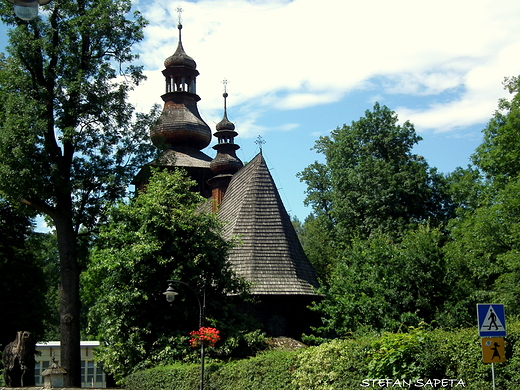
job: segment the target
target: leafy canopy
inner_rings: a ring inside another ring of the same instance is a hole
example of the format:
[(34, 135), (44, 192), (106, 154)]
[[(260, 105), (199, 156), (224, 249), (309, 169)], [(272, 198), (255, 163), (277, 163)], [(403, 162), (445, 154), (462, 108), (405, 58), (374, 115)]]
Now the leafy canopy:
[(347, 240), (358, 235), (366, 238), (375, 230), (396, 233), (403, 231), (416, 222), (429, 220), (440, 221), (445, 219), (446, 201), (443, 197), (441, 176), (437, 174), (435, 169), (431, 169), (422, 157), (412, 153), (412, 147), (422, 139), (415, 132), (413, 125), (407, 121), (400, 126), (396, 113), (376, 103), (372, 111), (366, 110), (365, 116), (354, 122), (350, 126), (346, 125), (333, 131), (330, 136), (321, 137), (316, 143), (315, 149), (326, 157), (326, 164), (315, 162), (298, 175), (308, 185), (306, 202), (312, 205), (316, 215), (325, 215), (332, 221), (338, 234)]
[(125, 195), (128, 185), (136, 170), (151, 158), (152, 145), (148, 142), (148, 130), (154, 116), (134, 115), (134, 108), (126, 102), (129, 90), (143, 78), (140, 68), (126, 65), (137, 57), (131, 51), (131, 46), (142, 39), (145, 20), (139, 13), (131, 14), (131, 0), (57, 0), (49, 3), (39, 17), (28, 23), (13, 17), (12, 4), (0, 3), (0, 19), (12, 28), (9, 32), (8, 57), (0, 58), (0, 194), (11, 202), (21, 201), (40, 214), (47, 215), (55, 225), (60, 261), (60, 337), (62, 345), (60, 363), (68, 372), (65, 381), (65, 386), (76, 387), (80, 386), (80, 313), (79, 286), (81, 235), (94, 231), (107, 203)]
[(325, 298), (313, 308), (323, 314), (323, 326), (316, 331), (323, 336), (342, 336), (368, 328), (394, 331), (409, 325), (415, 326), (421, 321), (434, 321), (442, 309), (446, 297), (443, 290), (445, 265), (440, 247), (443, 241), (441, 229), (453, 213), (452, 203), (447, 193), (447, 184), (444, 177), (428, 166), (424, 158), (413, 153), (413, 148), (421, 139), (410, 122), (399, 123), (396, 113), (376, 103), (372, 110), (367, 110), (364, 117), (331, 132), (331, 136), (321, 137), (314, 148), (325, 156), (325, 163), (315, 162), (300, 173), (301, 180), (307, 183), (307, 203), (312, 205), (314, 213), (305, 222), (301, 230), (304, 249), (326, 283), (323, 291)]
[(10, 7), (2, 6), (2, 20), (13, 27), (9, 32), (8, 57), (0, 58), (0, 104), (3, 108), (0, 114), (0, 172), (1, 190), (12, 200), (22, 199), (41, 213), (49, 214), (54, 220), (64, 213), (72, 213), (76, 233), (82, 225), (90, 230), (94, 227), (104, 203), (123, 195), (136, 169), (149, 159), (151, 151), (147, 133), (151, 118), (141, 114), (134, 118), (134, 109), (126, 100), (129, 91), (143, 78), (139, 67), (124, 65), (137, 57), (131, 53), (131, 46), (143, 38), (142, 28), (147, 24), (138, 12), (128, 19), (132, 2), (125, 0), (80, 0), (50, 3), (42, 17), (26, 24), (13, 16)]
[(441, 235), (438, 230), (423, 226), (415, 230), (408, 230), (401, 239), (397, 240), (388, 234), (374, 234), (367, 239), (355, 239), (350, 248), (345, 250), (335, 267), (330, 282), (330, 287), (325, 288), (325, 299), (313, 308), (323, 313), (323, 326), (316, 331), (326, 337), (335, 336), (343, 337), (366, 329), (396, 331), (415, 325), (422, 321), (430, 322), (436, 319), (438, 314), (442, 309), (446, 293), (443, 283), (445, 268), (439, 242)]
[(145, 366), (167, 359), (180, 359), (190, 355), (189, 332), (198, 328), (199, 308), (193, 292), (178, 284), (179, 296), (170, 307), (161, 293), (166, 289), (168, 279), (178, 280), (188, 284), (199, 296), (201, 302), (204, 285), (207, 299), (207, 322), (220, 330), (224, 338), (240, 325), (240, 318), (229, 294), (242, 294), (246, 288), (245, 284), (234, 276), (226, 257), (231, 244), (221, 237), (221, 225), (215, 215), (197, 210), (203, 198), (189, 190), (195, 184), (178, 171), (170, 172), (154, 172), (144, 192), (128, 202), (120, 202), (110, 210), (108, 223), (102, 226), (96, 245), (91, 254), (89, 267), (83, 278), (85, 285), (85, 301), (91, 306), (89, 314), (90, 332), (98, 337), (104, 344), (98, 357), (107, 371), (120, 379), (136, 368)]
[(483, 132), (483, 141), (472, 156), (472, 160), (475, 166), (457, 172), (456, 180), (451, 181), (450, 188), (456, 188), (456, 194), (467, 194), (468, 202), (458, 202), (457, 218), (453, 219), (450, 226), (451, 241), (445, 248), (453, 290), (459, 293), (451, 298), (455, 305), (467, 307), (467, 321), (474, 317), (475, 303), (490, 302), (506, 303), (509, 315), (520, 315), (517, 302), (520, 297), (520, 290), (516, 287), (520, 278), (520, 203), (518, 195), (520, 191), (520, 81), (518, 77), (505, 79), (505, 87), (512, 95), (510, 99), (500, 99), (498, 109)]

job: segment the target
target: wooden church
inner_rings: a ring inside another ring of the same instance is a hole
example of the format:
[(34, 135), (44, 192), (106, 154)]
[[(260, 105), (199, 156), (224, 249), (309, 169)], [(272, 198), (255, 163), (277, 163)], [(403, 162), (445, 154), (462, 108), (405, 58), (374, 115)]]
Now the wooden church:
[(194, 60), (186, 54), (182, 44), (182, 25), (178, 24), (179, 40), (175, 53), (164, 61), (165, 94), (161, 96), (164, 102), (164, 107), (158, 123), (150, 132), (152, 143), (161, 150), (160, 156), (143, 168), (134, 181), (137, 186), (146, 182), (149, 166), (171, 169), (178, 167), (185, 169), (198, 186), (193, 189), (209, 200), (204, 205), (207, 211), (215, 212), (225, 224), (225, 238), (240, 237), (240, 243), (229, 254), (229, 260), (236, 274), (251, 283), (251, 291), (258, 302), (253, 311), (264, 325), (266, 331), (273, 336), (298, 336), (307, 330), (313, 315), (307, 307), (314, 300), (318, 298), (316, 291), (318, 283), (315, 271), (304, 253), (261, 152), (245, 166), (235, 153), (239, 147), (234, 141), (236, 136), (235, 125), (228, 120), (226, 103), (227, 93), (224, 93), (224, 117), (216, 126), (215, 136), (218, 142), (213, 146), (217, 155), (213, 158), (201, 151), (209, 146), (212, 139), (211, 130), (199, 114), (197, 103), (200, 99), (196, 92), (196, 79), (199, 74)]

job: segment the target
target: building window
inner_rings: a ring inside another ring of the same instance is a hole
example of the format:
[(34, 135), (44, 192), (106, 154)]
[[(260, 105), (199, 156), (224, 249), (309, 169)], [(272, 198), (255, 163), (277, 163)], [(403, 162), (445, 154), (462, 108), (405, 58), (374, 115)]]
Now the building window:
[(44, 383), (44, 379), (42, 375), (41, 375), (43, 371), (44, 371), (49, 367), (50, 363), (50, 361), (36, 361), (35, 366), (35, 385), (43, 385)]
[(81, 360), (81, 375), (82, 387), (103, 387), (106, 385), (105, 382), (104, 374), (101, 368), (97, 365), (96, 365), (94, 361), (87, 361)]

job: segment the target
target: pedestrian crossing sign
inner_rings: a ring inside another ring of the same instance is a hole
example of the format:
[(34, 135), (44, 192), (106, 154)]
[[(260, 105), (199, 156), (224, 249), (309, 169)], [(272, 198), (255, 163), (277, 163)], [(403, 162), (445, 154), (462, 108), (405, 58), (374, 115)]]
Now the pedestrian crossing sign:
[(479, 337), (506, 337), (506, 327), (504, 305), (500, 304), (477, 304), (477, 314), (479, 333)]

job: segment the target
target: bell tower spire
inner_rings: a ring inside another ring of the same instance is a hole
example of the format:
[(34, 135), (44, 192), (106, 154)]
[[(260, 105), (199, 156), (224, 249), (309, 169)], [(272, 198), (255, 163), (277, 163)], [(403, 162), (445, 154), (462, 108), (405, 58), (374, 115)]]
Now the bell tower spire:
[(175, 53), (164, 61), (165, 68), (162, 72), (165, 78), (165, 94), (161, 96), (165, 103), (158, 125), (151, 130), (150, 134), (153, 144), (161, 149), (181, 148), (191, 148), (199, 151), (208, 146), (211, 140), (211, 130), (201, 117), (198, 111), (197, 102), (201, 99), (196, 93), (196, 78), (199, 74), (196, 68), (196, 63), (184, 50), (182, 42), (182, 32), (181, 15), (182, 9), (178, 8), (179, 16), (179, 22), (178, 26), (179, 36), (178, 44)]
[(197, 186), (192, 189), (208, 199), (211, 195), (211, 190), (207, 182), (208, 178), (212, 176), (210, 165), (212, 158), (201, 151), (210, 144), (212, 137), (211, 130), (201, 117), (197, 104), (200, 99), (196, 92), (196, 79), (199, 74), (196, 63), (192, 57), (188, 56), (184, 49), (182, 39), (181, 8), (177, 8), (179, 15), (178, 34), (178, 41), (176, 51), (164, 61), (165, 68), (162, 72), (165, 82), (165, 92), (161, 97), (164, 102), (164, 107), (156, 125), (150, 129), (150, 137), (153, 144), (162, 151), (159, 157), (148, 164), (138, 175), (135, 181), (140, 186), (145, 184), (149, 175), (149, 167), (154, 166), (169, 169), (174, 169), (178, 167), (185, 169), (190, 177), (197, 182)]
[(224, 113), (223, 118), (216, 126), (217, 131), (213, 134), (217, 139), (217, 144), (212, 147), (217, 151), (216, 157), (211, 161), (210, 166), (211, 171), (214, 176), (209, 181), (212, 191), (212, 211), (216, 212), (223, 199), (231, 178), (243, 165), (242, 161), (236, 156), (236, 151), (241, 147), (234, 143), (234, 139), (238, 134), (235, 130), (235, 125), (227, 118), (227, 86), (228, 80), (223, 80), (224, 90), (223, 96), (224, 98)]

